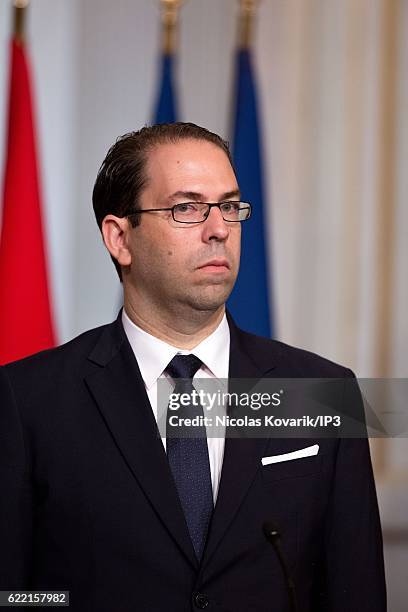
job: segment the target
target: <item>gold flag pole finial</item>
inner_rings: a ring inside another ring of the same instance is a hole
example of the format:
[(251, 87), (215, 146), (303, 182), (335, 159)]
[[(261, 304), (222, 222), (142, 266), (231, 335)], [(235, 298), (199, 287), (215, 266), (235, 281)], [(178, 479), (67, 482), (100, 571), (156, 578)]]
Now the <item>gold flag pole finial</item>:
[(18, 44), (23, 44), (24, 40), (25, 22), (26, 10), (30, 0), (14, 0), (13, 4), (14, 8), (14, 39)]
[(239, 31), (239, 44), (241, 48), (246, 49), (250, 48), (252, 40), (254, 16), (257, 2), (257, 0), (240, 0)]
[(183, 0), (161, 0), (162, 14), (162, 39), (163, 51), (166, 55), (170, 55), (175, 51), (176, 45), (176, 34), (179, 9)]

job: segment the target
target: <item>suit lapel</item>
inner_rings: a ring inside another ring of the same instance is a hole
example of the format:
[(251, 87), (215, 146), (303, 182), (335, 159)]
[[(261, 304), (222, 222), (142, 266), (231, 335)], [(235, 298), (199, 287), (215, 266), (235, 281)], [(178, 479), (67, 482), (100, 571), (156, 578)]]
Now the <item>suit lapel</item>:
[[(99, 367), (86, 377), (85, 381), (124, 459), (158, 515), (180, 549), (196, 570), (198, 565), (176, 489), (138, 365), (124, 331), (119, 315), (116, 322), (106, 328), (88, 359)], [(238, 511), (243, 500), (255, 477), (263, 451), (268, 443), (266, 439), (252, 439), (226, 438), (224, 457), (218, 497), (202, 562), (202, 567), (208, 563)], [(229, 379), (249, 378), (258, 379), (264, 376), (273, 376), (274, 365), (269, 344), (267, 358), (251, 349), (251, 337), (240, 331), (228, 316), (231, 337), (230, 350)]]
[(85, 378), (87, 385), (94, 398), (103, 417), (122, 455), (153, 507), (179, 547), (195, 568), (197, 562), (175, 486), (138, 365), (119, 319), (111, 326), (107, 327), (89, 359), (101, 367)]
[[(203, 561), (203, 565), (208, 563), (238, 511), (243, 500), (254, 479), (259, 466), (260, 457), (270, 440), (262, 438), (227, 438), (225, 442), (225, 449), (219, 490)], [(270, 372), (274, 366), (269, 352), (268, 362), (262, 363), (262, 355), (256, 355), (258, 362), (254, 362), (254, 357), (245, 341), (249, 337), (237, 328), (229, 316), (230, 336), (229, 392), (233, 391), (233, 380), (245, 378), (252, 379), (258, 379), (264, 376), (271, 376)]]

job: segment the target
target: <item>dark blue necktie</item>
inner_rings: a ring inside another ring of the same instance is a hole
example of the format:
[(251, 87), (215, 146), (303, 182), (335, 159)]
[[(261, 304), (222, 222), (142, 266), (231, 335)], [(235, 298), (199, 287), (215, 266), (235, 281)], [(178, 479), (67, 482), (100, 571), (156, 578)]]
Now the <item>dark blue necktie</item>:
[[(206, 433), (205, 426), (199, 427), (177, 427), (177, 434), (181, 437), (174, 437), (174, 426), (172, 436), (168, 435), (170, 426), (167, 418), (167, 436), (166, 440), (167, 456), (179, 496), (196, 556), (200, 561), (204, 549), (209, 524), (213, 510), (213, 496)], [(176, 384), (173, 393), (191, 393), (193, 389), (192, 379), (203, 363), (194, 355), (176, 355), (166, 368), (166, 372), (175, 380)], [(203, 408), (200, 403), (194, 407), (193, 402), (186, 406), (181, 407), (176, 411), (168, 410), (168, 414), (191, 418), (203, 415)]]

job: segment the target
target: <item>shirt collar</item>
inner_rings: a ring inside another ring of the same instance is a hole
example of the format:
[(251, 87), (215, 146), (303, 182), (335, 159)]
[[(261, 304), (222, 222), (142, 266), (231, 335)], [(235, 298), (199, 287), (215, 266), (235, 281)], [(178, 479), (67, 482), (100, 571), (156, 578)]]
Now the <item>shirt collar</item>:
[(229, 360), (230, 332), (225, 313), (217, 328), (206, 338), (193, 349), (189, 350), (183, 350), (168, 344), (143, 330), (130, 320), (123, 307), (122, 316), (123, 327), (138, 363), (145, 386), (149, 390), (157, 381), (173, 357), (177, 354), (195, 354), (203, 363), (203, 367), (199, 370), (198, 375), (202, 369), (212, 376), (221, 379), (228, 378)]

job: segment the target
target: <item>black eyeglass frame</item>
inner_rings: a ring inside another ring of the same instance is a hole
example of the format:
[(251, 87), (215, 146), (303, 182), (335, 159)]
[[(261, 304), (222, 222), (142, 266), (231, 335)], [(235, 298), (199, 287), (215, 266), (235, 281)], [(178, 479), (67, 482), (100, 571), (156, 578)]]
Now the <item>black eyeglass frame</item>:
[[(217, 203), (210, 203), (193, 201), (191, 202), (181, 202), (176, 204), (171, 207), (151, 209), (138, 210), (123, 216), (127, 218), (135, 216), (142, 213), (165, 211), (171, 211), (173, 220), (177, 223), (184, 224), (196, 224), (205, 222), (210, 214), (211, 208), (218, 207), (225, 222), (232, 223), (241, 223), (248, 220), (251, 216), (252, 210), (252, 206), (249, 202), (235, 201), (225, 201)], [(179, 206), (187, 205), (188, 204), (205, 204), (208, 208), (207, 212), (203, 219), (199, 221), (181, 221), (175, 218), (174, 210)], [(225, 219), (222, 211), (221, 206), (225, 204), (236, 204), (238, 203), (245, 206), (240, 206), (238, 210), (250, 210), (248, 215), (245, 219), (235, 220)]]

